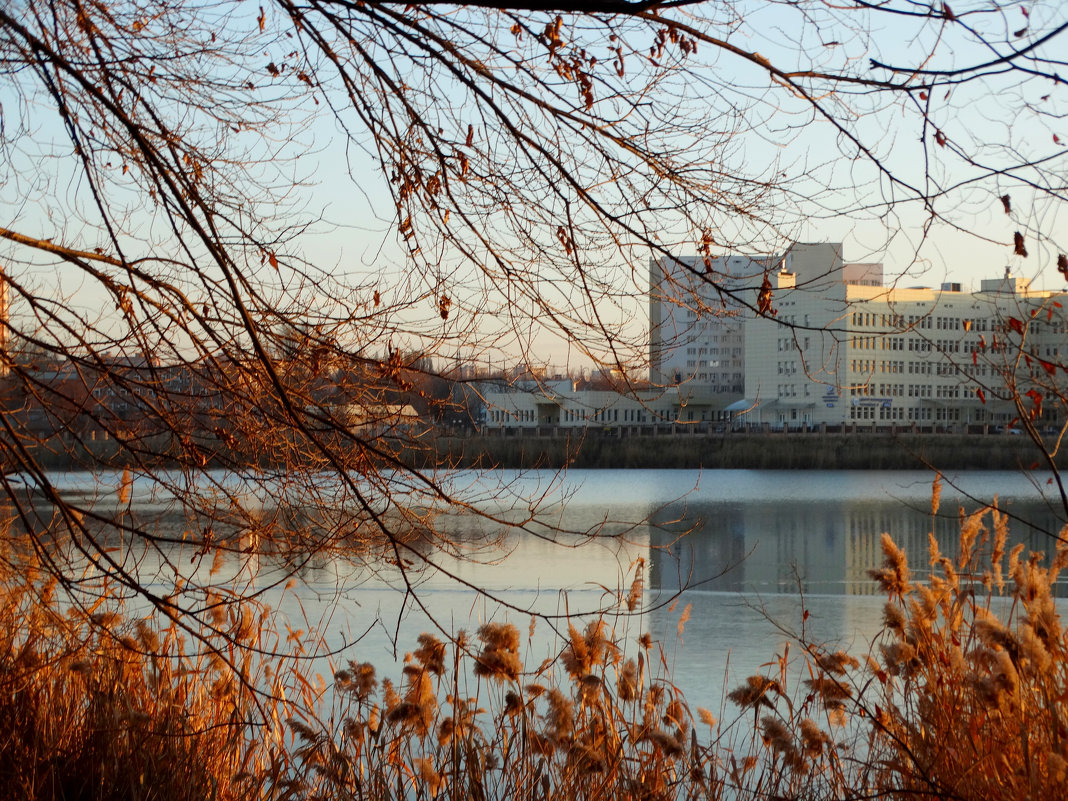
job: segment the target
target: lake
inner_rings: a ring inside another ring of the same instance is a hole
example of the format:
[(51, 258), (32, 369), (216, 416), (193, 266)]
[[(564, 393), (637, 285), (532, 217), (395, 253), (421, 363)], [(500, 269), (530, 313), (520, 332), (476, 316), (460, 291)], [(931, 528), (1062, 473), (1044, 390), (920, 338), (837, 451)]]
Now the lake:
[[(547, 614), (567, 614), (606, 605), (627, 582), (628, 569), (639, 556), (648, 560), (644, 616), (627, 622), (629, 634), (648, 630), (670, 658), (672, 677), (693, 703), (718, 709), (723, 692), (774, 659), (789, 639), (776, 626), (862, 652), (880, 629), (883, 601), (866, 571), (882, 563), (881, 534), (888, 531), (908, 551), (915, 573), (926, 567), (929, 532), (933, 531), (944, 554), (957, 554), (960, 508), (972, 513), (997, 497), (1000, 508), (1017, 518), (1010, 526), (1011, 538), (1034, 550), (1052, 551), (1051, 533), (1059, 532), (1064, 514), (1044, 497), (1045, 479), (1012, 472), (978, 472), (945, 476), (938, 516), (931, 517), (932, 474), (920, 472), (592, 470), (569, 472), (559, 486), (550, 486), (554, 473), (514, 474), (509, 487), (521, 495), (548, 493), (547, 500), (568, 497), (552, 519), (572, 531), (598, 533), (587, 541), (577, 534), (556, 544), (527, 535), (508, 536), (508, 557), (483, 563), (448, 560), (445, 566), (455, 575), (521, 607), (532, 607)], [(439, 577), (428, 579), (421, 592), (445, 629), (508, 617), (525, 630), (527, 617), (480, 599)], [(365, 609), (381, 609), (388, 620), (396, 620), (401, 610), (375, 585), (340, 593), (342, 600)], [(430, 627), (422, 613), (410, 610), (402, 619), (400, 643), (412, 642), (402, 634)], [(361, 651), (371, 662), (389, 650), (388, 638), (373, 635)], [(676, 624), (687, 603), (692, 609), (680, 639)], [(532, 652), (528, 664), (537, 664), (541, 655)]]
[[(370, 661), (389, 676), (422, 631), (472, 631), (485, 621), (511, 620), (527, 635), (533, 611), (543, 616), (527, 639), (524, 663), (534, 667), (559, 646), (553, 631), (566, 631), (567, 623), (601, 609), (633, 654), (636, 635), (646, 631), (662, 646), (672, 676), (692, 704), (718, 711), (726, 691), (774, 660), (790, 640), (783, 630), (801, 633), (815, 641), (838, 643), (860, 656), (880, 628), (883, 601), (866, 572), (881, 562), (880, 537), (887, 531), (907, 550), (915, 573), (925, 567), (930, 531), (945, 554), (956, 553), (960, 508), (972, 512), (998, 497), (999, 507), (1012, 516), (1011, 539), (1035, 550), (1051, 551), (1064, 519), (1044, 475), (1009, 472), (969, 472), (945, 476), (938, 515), (931, 516), (931, 472), (605, 470), (573, 471), (562, 476), (549, 472), (498, 472), (485, 479), (466, 472), (450, 478), (452, 488), (501, 520), (528, 517), (526, 498), (539, 497), (543, 523), (527, 522), (524, 530), (466, 515), (444, 515), (438, 525), (467, 548), (467, 556), (423, 550), (434, 570), (408, 574), (415, 593), (404, 593), (401, 572), (389, 565), (355, 566), (316, 558), (301, 568), (297, 585), (283, 592), (277, 565), (233, 563), (232, 576), (241, 575), (294, 627), (319, 629), (338, 660)], [(105, 497), (118, 480), (73, 474), (59, 479), (64, 492)], [(645, 561), (643, 610), (630, 616), (613, 611), (627, 591), (638, 559)], [(168, 507), (149, 485), (136, 485), (131, 511), (143, 519), (166, 516)], [(689, 606), (688, 618), (679, 636), (679, 618)], [(175, 566), (190, 561), (183, 555), (170, 559)]]

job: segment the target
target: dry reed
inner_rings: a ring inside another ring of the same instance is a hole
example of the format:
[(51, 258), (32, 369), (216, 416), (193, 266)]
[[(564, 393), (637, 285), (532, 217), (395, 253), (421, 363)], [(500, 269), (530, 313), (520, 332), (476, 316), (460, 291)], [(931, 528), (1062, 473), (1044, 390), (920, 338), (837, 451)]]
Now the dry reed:
[(483, 624), (473, 642), (462, 635), (447, 643), (425, 633), (404, 664), (400, 683), (379, 678), (367, 662), (341, 666), (317, 716), (308, 712), (318, 698), (310, 692), (297, 715), (289, 705), (270, 706), (285, 672), (275, 663), (270, 671), (247, 656), (258, 647), (270, 654), (263, 617), (250, 606), (217, 615), (195, 642), (174, 621), (124, 620), (119, 606), (80, 610), (58, 605), (56, 588), (7, 558), (0, 566), (0, 784), (12, 798), (240, 799), (481, 800), (733, 799), (1061, 799), (1068, 790), (1068, 643), (1053, 595), (1059, 571), (1068, 563), (1068, 549), (1058, 546), (1050, 560), (1006, 547), (1006, 518), (993, 506), (962, 518), (959, 556), (949, 559), (931, 539), (926, 577), (914, 575), (905, 553), (888, 536), (883, 539), (884, 564), (871, 572), (887, 597), (882, 635), (861, 658), (800, 639), (804, 680), (789, 688), (785, 672), (751, 676), (725, 696), (738, 711), (738, 721), (724, 722), (703, 708), (692, 714), (646, 634), (628, 646), (612, 626), (628, 622), (636, 591), (622, 594), (619, 616), (570, 626), (559, 660), (530, 669), (521, 663), (521, 633), (509, 623)]
[[(125, 619), (121, 603), (105, 594), (91, 610), (63, 602), (54, 580), (39, 577), (33, 552), (21, 555), (9, 540), (0, 559), (0, 788), (7, 799), (127, 799), (168, 801), (281, 797), (290, 756), (276, 746), (283, 729), (276, 725), (274, 738), (265, 722), (281, 705), (272, 706), (268, 693), (249, 693), (249, 682), (263, 681), (262, 665), (249, 657), (250, 650), (206, 627), (196, 632), (169, 619), (162, 625), (150, 618)], [(248, 644), (262, 646), (263, 628), (241, 633)], [(255, 615), (237, 615), (239, 622)]]

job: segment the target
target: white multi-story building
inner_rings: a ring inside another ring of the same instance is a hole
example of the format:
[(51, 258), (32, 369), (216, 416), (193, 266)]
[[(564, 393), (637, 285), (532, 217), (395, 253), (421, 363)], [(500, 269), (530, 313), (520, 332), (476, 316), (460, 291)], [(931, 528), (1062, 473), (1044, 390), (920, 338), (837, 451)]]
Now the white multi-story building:
[(979, 292), (962, 292), (959, 284), (944, 284), (940, 289), (857, 284), (844, 280), (812, 290), (794, 284), (794, 277), (784, 272), (776, 280), (786, 291), (774, 293), (772, 302), (779, 314), (773, 319), (754, 317), (747, 323), (745, 420), (780, 427), (827, 424), (952, 426), (1008, 424), (1022, 414), (1014, 399), (1024, 397), (1024, 413), (1035, 410), (1035, 420), (1053, 423), (1061, 412), (1054, 402), (1042, 403), (1055, 394), (1053, 383), (1068, 348), (1064, 294), (1030, 291), (1027, 280), (1006, 276), (982, 282)]
[[(680, 421), (728, 420), (751, 407), (746, 390), (747, 365), (751, 357), (774, 361), (773, 353), (762, 346), (755, 351), (747, 345), (748, 329), (757, 315), (759, 293), (766, 279), (773, 290), (792, 288), (815, 295), (834, 290), (843, 285), (882, 286), (882, 265), (877, 263), (844, 264), (840, 243), (796, 243), (783, 254), (712, 257), (694, 256), (650, 261), (650, 376), (652, 384), (678, 388), (688, 410), (679, 414)], [(780, 369), (786, 342), (778, 342)]]
[(745, 320), (763, 276), (774, 262), (774, 256), (733, 256), (720, 258), (689, 257), (653, 259), (650, 263), (650, 379), (653, 384), (664, 386), (690, 385), (701, 388), (710, 401), (717, 395), (725, 406), (740, 397), (744, 389)]

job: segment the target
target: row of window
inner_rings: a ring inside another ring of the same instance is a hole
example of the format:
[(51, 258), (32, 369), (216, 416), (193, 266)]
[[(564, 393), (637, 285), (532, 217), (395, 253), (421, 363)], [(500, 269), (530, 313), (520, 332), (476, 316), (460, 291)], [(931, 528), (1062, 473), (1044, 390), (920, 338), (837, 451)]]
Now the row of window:
[[(743, 378), (740, 373), (728, 374), (730, 373), (702, 373), (700, 372), (693, 375), (693, 380), (702, 383), (711, 385), (711, 388), (717, 391), (727, 391), (728, 386), (732, 389), (735, 387), (741, 387)], [(739, 389), (739, 393), (743, 390)]]
[(866, 420), (924, 422), (930, 421), (945, 422), (959, 422), (961, 418), (961, 410), (956, 408), (935, 408), (924, 406), (916, 406), (906, 407), (896, 406), (885, 407), (858, 406), (849, 408), (849, 420)]
[[(685, 365), (688, 371), (692, 374), (699, 368), (705, 367), (718, 368), (740, 368), (742, 363), (729, 360), (710, 360), (706, 361), (698, 360), (687, 360)], [(734, 374), (740, 377), (741, 373), (739, 372)]]
[[(675, 414), (675, 410), (669, 409), (659, 411), (642, 408), (610, 408), (589, 412), (577, 409), (563, 409), (561, 413), (561, 422), (566, 424), (573, 423), (607, 424), (614, 423), (646, 423), (672, 420)], [(537, 410), (517, 410), (489, 409), (488, 414), (491, 422), (501, 424), (532, 424), (537, 422)], [(691, 410), (687, 419), (693, 420), (693, 411)], [(703, 411), (701, 419), (706, 419)], [(740, 393), (742, 387), (736, 387)]]
[(948, 376), (963, 373), (974, 376), (979, 375), (986, 376), (989, 368), (984, 364), (971, 364), (964, 366), (952, 363), (924, 361), (911, 361), (907, 362), (892, 360), (851, 359), (850, 364), (850, 372), (861, 375), (888, 374), (928, 375)]
[(933, 385), (927, 384), (869, 383), (850, 388), (850, 395), (856, 397), (872, 397), (887, 398), (896, 397), (953, 399), (972, 396), (972, 389), (964, 389), (958, 384)]
[[(887, 336), (883, 337), (867, 336), (852, 336), (849, 345), (855, 350), (903, 351), (922, 353), (961, 353), (983, 352), (998, 353), (1013, 350), (1016, 346), (994, 337), (989, 343), (984, 338), (973, 340), (963, 340), (941, 339), (932, 340)], [(1060, 356), (1059, 346), (1046, 344), (1044, 348), (1045, 357), (1051, 358)], [(1036, 356), (1044, 349), (1033, 344), (1027, 351)], [(795, 347), (781, 348), (779, 350), (795, 350)]]
[(731, 348), (727, 347), (695, 346), (688, 346), (686, 349), (686, 355), (691, 356), (702, 356), (706, 355), (713, 356), (732, 356), (737, 358), (742, 356), (742, 348), (738, 347)]
[(500, 409), (489, 409), (489, 421), (496, 423), (533, 423), (536, 419), (536, 411), (531, 409), (508, 410)]
[(777, 343), (777, 350), (780, 352), (786, 352), (795, 351), (799, 349), (806, 351), (811, 348), (811, 336), (805, 336), (799, 340), (792, 337), (778, 338)]
[[(851, 323), (853, 327), (903, 328), (905, 319), (902, 315), (894, 314), (861, 312), (857, 311), (852, 314)], [(916, 318), (910, 318), (911, 321)]]
[[(851, 329), (873, 328), (885, 331), (920, 330), (995, 332), (1008, 332), (1013, 327), (1007, 322), (1001, 322), (985, 317), (967, 318), (932, 315), (905, 315), (881, 313), (854, 312), (851, 317)], [(1031, 320), (1028, 329), (1029, 333), (1035, 335), (1045, 332), (1055, 334), (1068, 333), (1068, 319), (1059, 316), (1055, 319), (1047, 312), (1043, 314), (1039, 309), (1038, 315)], [(1025, 317), (1030, 314), (1021, 308), (1018, 316)]]

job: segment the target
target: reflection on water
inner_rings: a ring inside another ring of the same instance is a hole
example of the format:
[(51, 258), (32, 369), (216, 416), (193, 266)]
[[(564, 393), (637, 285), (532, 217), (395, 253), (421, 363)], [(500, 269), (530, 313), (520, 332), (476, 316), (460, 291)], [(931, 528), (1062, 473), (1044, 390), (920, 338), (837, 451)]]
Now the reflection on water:
[[(484, 621), (510, 619), (526, 632), (531, 611), (549, 616), (528, 644), (527, 663), (536, 664), (553, 649), (553, 628), (566, 630), (566, 616), (609, 607), (627, 589), (636, 559), (646, 559), (646, 611), (630, 620), (617, 619), (617, 632), (632, 638), (646, 630), (662, 643), (673, 662), (673, 677), (695, 703), (716, 708), (723, 695), (719, 676), (743, 676), (768, 662), (788, 641), (780, 626), (819, 640), (864, 647), (878, 633), (882, 602), (866, 572), (881, 562), (880, 536), (888, 531), (906, 550), (916, 573), (926, 565), (929, 531), (947, 556), (957, 553), (960, 506), (970, 513), (998, 496), (1000, 508), (1011, 512), (1010, 539), (1034, 550), (1052, 551), (1050, 532), (1060, 532), (1064, 514), (1043, 497), (1044, 481), (1015, 473), (978, 473), (947, 477), (938, 516), (930, 516), (931, 474), (921, 472), (633, 471), (573, 471), (562, 479), (550, 473), (497, 473), (488, 484), (464, 473), (454, 484), (483, 508), (524, 523), (523, 528), (464, 515), (441, 518), (438, 525), (462, 548), (413, 550), (414, 568), (422, 558), (436, 569), (406, 575), (367, 552), (350, 561), (312, 557), (295, 568), (301, 582), (286, 591), (283, 579), (294, 566), (235, 552), (226, 560), (218, 577), (239, 580), (245, 590), (258, 592), (283, 616), (316, 626), (339, 657), (388, 664), (425, 630), (473, 630)], [(153, 526), (162, 539), (136, 557), (136, 566), (146, 584), (167, 584), (177, 571), (206, 581), (211, 559), (197, 561), (194, 549), (182, 544), (182, 533), (200, 522), (148, 485), (137, 488), (127, 513)], [(104, 509), (114, 507), (115, 476), (94, 480), (68, 476), (65, 491), (82, 493)], [(545, 517), (531, 522), (525, 496), (540, 497)], [(679, 640), (677, 621), (686, 604), (693, 609)], [(405, 578), (413, 583), (416, 595), (405, 594)], [(262, 515), (276, 513), (264, 502)]]
[[(960, 510), (971, 513), (997, 497), (1000, 508), (1010, 514), (1011, 542), (1022, 542), (1031, 550), (1050, 551), (1065, 514), (1042, 495), (1043, 478), (1014, 473), (974, 473), (947, 477), (938, 515), (931, 517), (931, 474), (923, 472), (763, 471), (600, 470), (571, 472), (562, 478), (552, 472), (498, 473), (479, 482), (473, 473), (460, 473), (452, 482), (459, 492), (495, 516), (484, 520), (463, 513), (437, 517), (435, 525), (459, 546), (456, 550), (417, 548), (416, 562), (424, 559), (463, 581), (498, 590), (544, 593), (598, 586), (616, 587), (638, 555), (649, 559), (648, 587), (656, 593), (673, 593), (683, 588), (768, 594), (870, 594), (874, 588), (866, 572), (881, 561), (880, 538), (885, 531), (906, 548), (914, 569), (925, 567), (930, 531), (944, 554), (956, 554)], [(254, 537), (258, 525), (325, 531), (334, 523), (309, 504), (277, 505), (258, 487), (231, 484), (210, 474), (191, 487), (198, 500), (195, 510), (148, 482), (136, 481), (131, 502), (122, 510), (113, 500), (122, 478), (69, 473), (58, 482), (64, 494), (145, 529), (165, 545), (180, 548), (186, 533), (228, 516), (239, 503), (243, 516), (215, 536)], [(446, 587), (456, 583), (439, 574), (425, 577), (427, 587)], [(301, 568), (314, 582), (315, 571), (333, 569), (313, 560)], [(37, 504), (38, 517), (43, 523), (51, 513), (47, 504)], [(530, 497), (539, 499), (539, 518), (531, 519)], [(95, 524), (102, 537), (115, 535), (102, 522)], [(384, 583), (391, 581), (388, 566), (379, 572)], [(522, 527), (508, 526), (500, 517), (518, 520)], [(373, 546), (362, 555), (374, 560)]]
[[(688, 507), (697, 521), (679, 538), (670, 529), (653, 529), (650, 541), (653, 552), (652, 586), (665, 591), (696, 586), (707, 590), (737, 592), (870, 595), (876, 589), (867, 572), (882, 561), (881, 536), (885, 532), (907, 551), (914, 572), (924, 573), (927, 565), (929, 533), (933, 533), (941, 553), (954, 558), (959, 553), (960, 504), (945, 502), (937, 515), (907, 503), (884, 499), (863, 501), (697, 502)], [(1010, 543), (1022, 542), (1030, 550), (1051, 552), (1055, 542), (1047, 532), (1060, 531), (1060, 517), (1040, 499), (1001, 499), (1001, 506), (1016, 518), (1010, 524)], [(973, 502), (964, 506), (966, 514), (983, 508)], [(990, 515), (984, 521), (990, 528)]]

